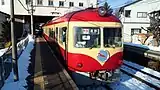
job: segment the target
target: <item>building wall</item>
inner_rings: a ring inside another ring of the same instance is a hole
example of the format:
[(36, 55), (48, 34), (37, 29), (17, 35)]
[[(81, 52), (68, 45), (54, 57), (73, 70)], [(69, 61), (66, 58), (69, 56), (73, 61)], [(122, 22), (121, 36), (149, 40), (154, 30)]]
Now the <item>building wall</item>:
[[(37, 0), (33, 0), (34, 9), (35, 11), (34, 10), (34, 15), (41, 16), (60, 16), (69, 11), (73, 9), (73, 6), (71, 9), (69, 6), (69, 2), (74, 2), (74, 8), (78, 9), (81, 8), (86, 8), (90, 6), (91, 6), (91, 3), (95, 8), (96, 6), (97, 0), (77, 0), (79, 1), (75, 0), (51, 0), (53, 1), (53, 5), (48, 5), (48, 0), (41, 0), (43, 1), (42, 5), (37, 5)], [(30, 15), (28, 11), (24, 9), (30, 9), (30, 6), (25, 4), (27, 3), (25, 1), (27, 0), (14, 0), (15, 14), (16, 15)], [(5, 0), (5, 5), (1, 5), (1, 1), (0, 4), (0, 11), (4, 12), (8, 14), (10, 14), (10, 0)], [(59, 7), (59, 1), (64, 1), (64, 5), (63, 7)], [(83, 3), (83, 7), (79, 7), (79, 2), (82, 2)], [(52, 12), (58, 12), (61, 14), (57, 14), (55, 13), (53, 14)]]
[[(125, 7), (124, 10), (124, 11), (127, 10), (131, 10), (131, 14), (130, 17), (123, 17), (124, 19), (123, 18), (124, 21), (122, 22), (148, 22), (149, 23), (150, 22), (149, 17), (148, 15), (147, 18), (137, 18), (137, 12), (148, 12), (148, 9), (145, 5), (141, 4), (143, 2), (141, 1), (139, 2), (138, 2), (129, 6)], [(124, 12), (123, 14), (125, 14)]]
[[(33, 15), (35, 16), (33, 17), (40, 16), (61, 16), (68, 12), (75, 10), (83, 9), (88, 7), (92, 5), (95, 7), (96, 7), (97, 0), (51, 0), (53, 1), (53, 5), (49, 5), (49, 0), (42, 0), (42, 5), (38, 5), (37, 2), (37, 0), (33, 0), (34, 11)], [(26, 4), (26, 0), (14, 0), (14, 12), (15, 16), (20, 16), (15, 18), (19, 18), (17, 23), (14, 25), (16, 25), (15, 29), (16, 31), (16, 35), (19, 37), (23, 31), (24, 30), (28, 30), (31, 29), (27, 26), (31, 23), (26, 23), (26, 21), (30, 21), (22, 18), (25, 17), (30, 16), (30, 12), (26, 10), (30, 10), (31, 9), (30, 5), (28, 5)], [(9, 15), (10, 15), (10, 1), (12, 0), (4, 0), (4, 4), (3, 6), (1, 0), (0, 1), (0, 11), (5, 13)], [(60, 7), (59, 6), (59, 1), (64, 1), (64, 6)], [(74, 6), (72, 7), (69, 6), (69, 2), (73, 2), (74, 4)], [(83, 3), (83, 7), (79, 7), (79, 2)]]
[(0, 23), (4, 21), (6, 21), (6, 15), (0, 12)]
[[(126, 24), (123, 24), (124, 34), (124, 41), (127, 42), (132, 42), (132, 40), (131, 29), (135, 29), (140, 28), (143, 26), (144, 27), (149, 27), (149, 24), (140, 24), (136, 23), (138, 24), (133, 23), (135, 24), (132, 23), (128, 24), (130, 23)], [(148, 33), (146, 31), (142, 29), (141, 32), (142, 33)]]
[[(16, 15), (15, 20), (15, 25), (14, 29), (16, 33), (15, 34), (17, 38), (20, 38), (23, 32), (23, 24), (25, 23), (23, 19), (24, 18), (18, 17)], [(1, 23), (5, 22), (6, 20), (7, 22), (7, 18), (10, 18), (8, 17), (10, 16), (4, 13), (1, 13), (0, 11), (0, 33), (1, 35), (2, 27)], [(0, 37), (1, 37), (1, 36), (0, 35)]]
[[(126, 42), (130, 42), (131, 40), (131, 29), (133, 28), (137, 28), (141, 29), (141, 33), (148, 33), (144, 30), (140, 28), (142, 27), (146, 28), (150, 26), (150, 20), (148, 14), (149, 13), (153, 11), (160, 10), (160, 1), (156, 0), (143, 0), (138, 2), (125, 7), (124, 8), (123, 13), (122, 11), (121, 16), (120, 18), (123, 24), (124, 30), (124, 41)], [(145, 18), (138, 18), (137, 16), (137, 12), (147, 12), (147, 17)], [(131, 10), (130, 17), (125, 17), (125, 10)]]
[[(6, 13), (6, 14), (10, 14), (10, 0), (4, 0), (4, 5), (2, 5), (1, 0), (0, 1), (0, 11)], [(16, 1), (17, 0), (15, 0), (15, 1)]]
[(6, 20), (7, 22), (7, 18), (8, 16), (7, 15), (1, 12), (0, 13), (0, 33), (1, 35), (1, 30), (2, 28), (1, 23), (5, 22)]
[(3, 37), (1, 36), (2, 32), (1, 34), (2, 30), (2, 23), (6, 21), (7, 20), (6, 16), (7, 18), (7, 15), (1, 12), (0, 13), (0, 49), (3, 48), (3, 42), (2, 41)]

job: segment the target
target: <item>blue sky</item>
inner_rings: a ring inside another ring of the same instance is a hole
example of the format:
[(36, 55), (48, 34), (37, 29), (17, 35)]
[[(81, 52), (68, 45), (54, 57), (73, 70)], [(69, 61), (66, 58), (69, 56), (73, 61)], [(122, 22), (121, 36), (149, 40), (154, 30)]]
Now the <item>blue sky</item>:
[(106, 1), (107, 1), (112, 8), (119, 7), (119, 6), (124, 4), (125, 3), (131, 1), (135, 1), (133, 0), (100, 0), (98, 1), (102, 4)]

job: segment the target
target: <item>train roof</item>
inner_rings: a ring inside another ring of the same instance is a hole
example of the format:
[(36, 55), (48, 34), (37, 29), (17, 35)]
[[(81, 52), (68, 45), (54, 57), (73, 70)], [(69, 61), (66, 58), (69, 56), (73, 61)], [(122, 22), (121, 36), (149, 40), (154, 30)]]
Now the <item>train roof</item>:
[(120, 20), (118, 18), (111, 14), (108, 14), (104, 16), (100, 16), (98, 13), (98, 9), (86, 9), (84, 10), (76, 11), (65, 14), (65, 15), (58, 18), (54, 20), (52, 20), (45, 24), (45, 26), (54, 24), (63, 22), (74, 21), (85, 21), (83, 22), (88, 21), (98, 22), (96, 21), (101, 22), (120, 22)]

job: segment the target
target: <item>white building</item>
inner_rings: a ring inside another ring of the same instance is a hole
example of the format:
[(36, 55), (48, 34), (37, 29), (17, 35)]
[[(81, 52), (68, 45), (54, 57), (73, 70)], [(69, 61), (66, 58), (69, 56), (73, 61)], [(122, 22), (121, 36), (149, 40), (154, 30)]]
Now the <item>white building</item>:
[[(97, 0), (33, 0), (33, 7), (34, 11), (33, 15), (34, 15), (33, 21), (34, 19), (34, 24), (37, 25), (37, 23), (44, 23), (51, 19), (55, 17), (64, 15), (66, 13), (71, 11), (76, 10), (87, 8), (91, 6), (96, 7), (97, 3)], [(31, 21), (30, 20), (30, 13), (31, 9), (30, 5), (32, 0), (14, 0), (14, 12), (16, 20), (16, 21), (21, 23), (23, 28), (23, 30), (30, 27), (28, 27)], [(12, 0), (0, 0), (0, 11), (5, 13), (9, 15), (10, 15), (10, 1)]]
[(160, 0), (138, 0), (134, 2), (129, 4), (122, 7), (121, 7), (120, 11), (121, 15), (120, 13), (120, 18), (123, 24), (124, 32), (124, 41), (127, 42), (131, 42), (132, 38), (131, 36), (138, 33), (146, 33), (148, 32), (143, 29), (142, 30), (142, 26), (144, 28), (146, 28), (150, 26), (150, 21), (149, 14), (150, 12), (160, 10)]
[[(95, 7), (96, 7), (97, 0), (33, 0), (34, 11), (34, 15), (37, 16), (57, 16), (62, 15), (68, 11), (73, 10), (73, 8), (79, 9), (86, 8), (92, 5)], [(30, 15), (27, 10), (31, 9), (30, 8), (30, 1), (32, 0), (14, 0), (15, 15)], [(1, 0), (0, 3), (0, 11), (5, 12), (5, 13), (10, 14), (10, 1), (12, 0)]]

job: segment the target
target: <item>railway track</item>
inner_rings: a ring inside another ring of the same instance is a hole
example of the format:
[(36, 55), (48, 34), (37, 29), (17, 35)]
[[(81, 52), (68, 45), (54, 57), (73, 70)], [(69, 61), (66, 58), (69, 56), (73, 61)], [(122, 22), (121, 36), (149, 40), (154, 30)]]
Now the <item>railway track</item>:
[(77, 85), (79, 89), (80, 90), (112, 90), (108, 85), (104, 84), (100, 84), (92, 83), (94, 84), (86, 85)]
[[(100, 82), (97, 80), (90, 79), (90, 81), (87, 75), (82, 76), (85, 78), (80, 77), (77, 75), (74, 76), (74, 80), (79, 82), (77, 83), (76, 83), (79, 89), (80, 90), (130, 90), (134, 89), (139, 90), (159, 90), (160, 88), (160, 73), (156, 71), (151, 70), (153, 69), (146, 68), (137, 64), (126, 61), (124, 61), (124, 63), (121, 68), (122, 76), (121, 74), (120, 81), (115, 82), (110, 84), (108, 84), (104, 82)], [(91, 83), (86, 83), (89, 82)]]
[(106, 82), (99, 80), (95, 79), (91, 79), (87, 73), (79, 72), (72, 72), (72, 74), (71, 75), (75, 82), (79, 90), (113, 90)]
[(156, 88), (154, 89), (159, 90), (160, 88), (160, 73), (159, 73), (155, 71), (150, 71), (149, 69), (147, 70), (143, 68), (145, 67), (137, 67), (135, 63), (134, 65), (130, 63), (124, 61), (124, 63), (121, 68), (121, 72), (122, 72), (134, 78), (135, 78), (143, 83), (144, 83), (152, 88)]

